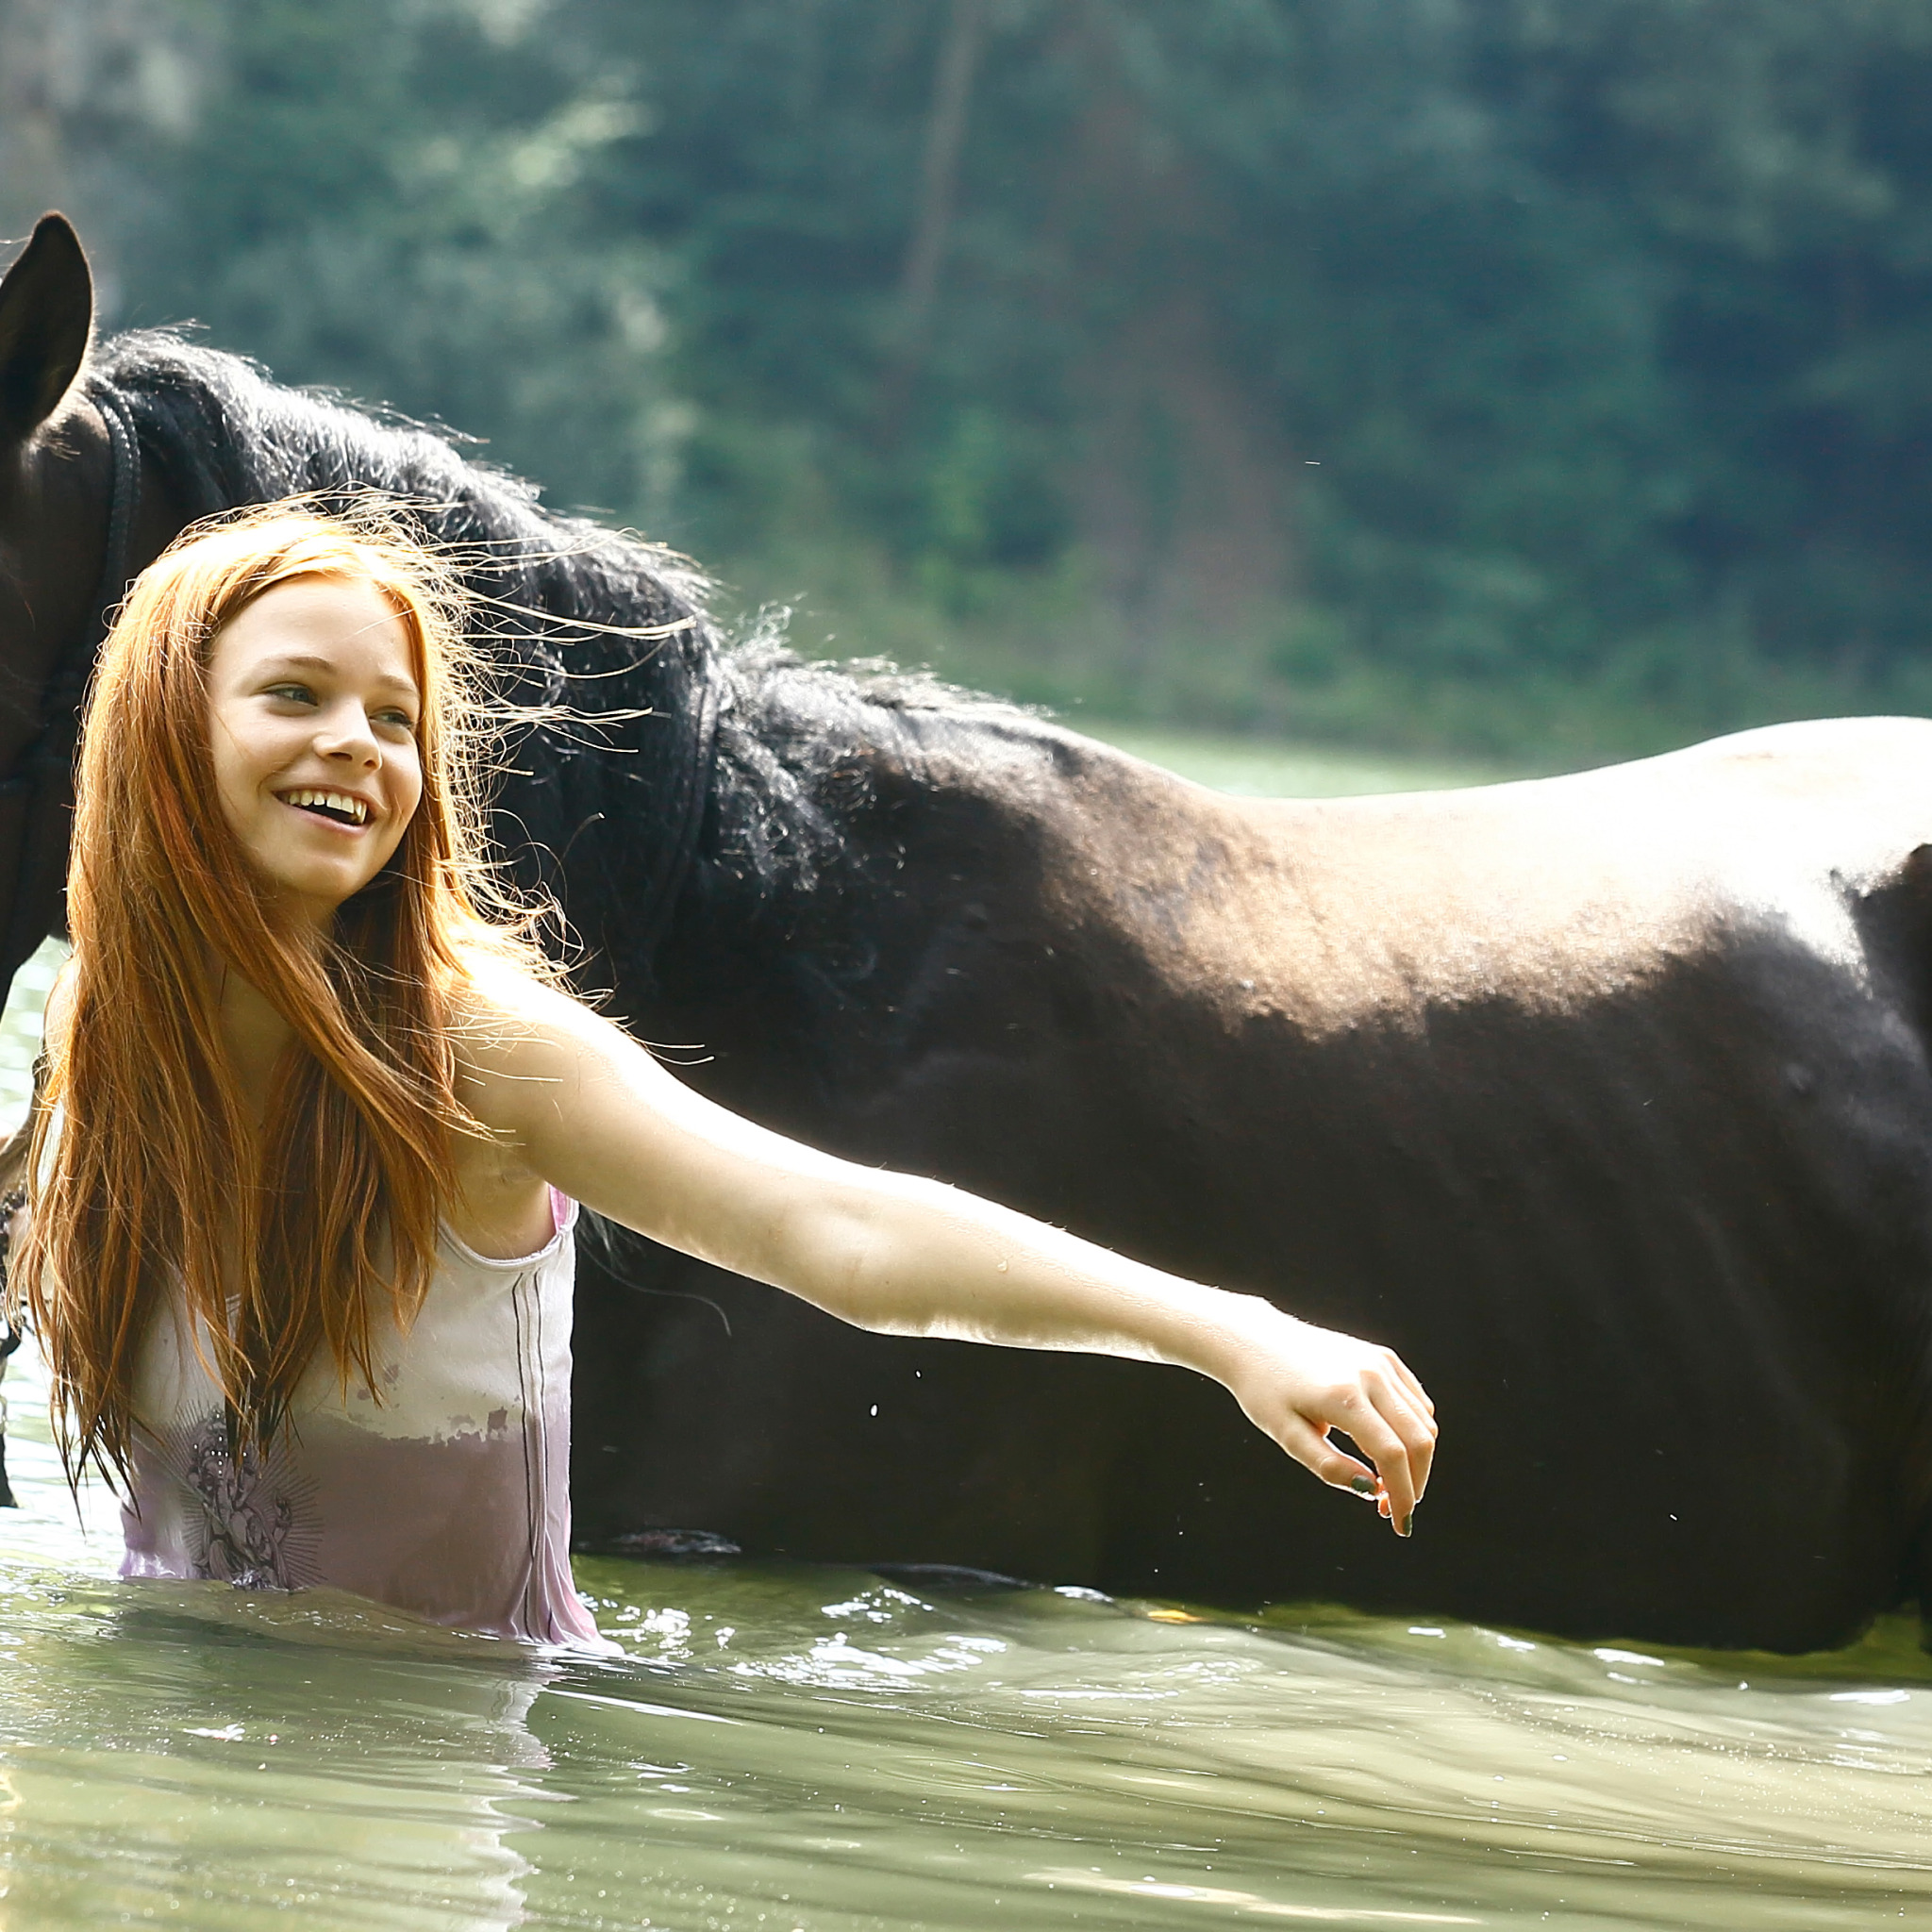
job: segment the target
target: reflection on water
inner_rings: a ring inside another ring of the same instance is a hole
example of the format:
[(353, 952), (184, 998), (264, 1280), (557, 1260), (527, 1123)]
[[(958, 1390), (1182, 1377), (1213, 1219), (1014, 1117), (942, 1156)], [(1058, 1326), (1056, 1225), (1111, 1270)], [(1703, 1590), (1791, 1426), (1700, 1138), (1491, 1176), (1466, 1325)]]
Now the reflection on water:
[[(113, 1514), (92, 1493), (78, 1524), (45, 1436), (43, 1391), (32, 1368), (8, 1377), (20, 1511), (0, 1521), (0, 1926), (42, 1928), (109, 1923), (256, 1928), (282, 1910), (315, 1927), (904, 1928), (1553, 1925), (1828, 1929), (1924, 1920), (1932, 1904), (1932, 1674), (1904, 1623), (1885, 1625), (1856, 1651), (1803, 1661), (1550, 1642), (1528, 1634), (1293, 1609), (1244, 1620), (1049, 1590), (948, 1591), (850, 1570), (582, 1561), (577, 1574), (627, 1660), (585, 1659), (439, 1633), (348, 1597), (250, 1595), (214, 1585), (118, 1584)], [(12, 1015), (0, 1030), (15, 1050), (32, 1032)]]

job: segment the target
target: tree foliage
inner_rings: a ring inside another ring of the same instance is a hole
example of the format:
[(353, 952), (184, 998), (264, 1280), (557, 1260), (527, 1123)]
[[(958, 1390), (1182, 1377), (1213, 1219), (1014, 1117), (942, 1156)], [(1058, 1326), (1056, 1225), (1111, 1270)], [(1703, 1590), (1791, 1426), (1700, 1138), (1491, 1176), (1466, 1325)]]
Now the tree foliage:
[(726, 562), (748, 586), (847, 589), (846, 637), (985, 667), (1037, 694), (1364, 730), (1407, 728), (1491, 741), (1553, 728), (1640, 739), (1799, 708), (1932, 701), (1932, 16), (1919, 0), (173, 0), (153, 32), (196, 50), (193, 113), (125, 119), (90, 180), (129, 320), (193, 315), (291, 380), (325, 381), (485, 435), (500, 458)]

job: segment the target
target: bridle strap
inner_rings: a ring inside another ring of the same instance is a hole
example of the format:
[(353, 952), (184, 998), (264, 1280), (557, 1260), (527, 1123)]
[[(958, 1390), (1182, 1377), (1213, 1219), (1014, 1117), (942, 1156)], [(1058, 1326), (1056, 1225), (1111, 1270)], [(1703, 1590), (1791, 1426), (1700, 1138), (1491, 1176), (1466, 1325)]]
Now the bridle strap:
[(67, 801), (79, 726), (78, 711), (89, 675), (131, 577), (133, 532), (140, 498), (141, 455), (138, 434), (125, 400), (106, 382), (92, 381), (86, 391), (107, 428), (112, 458), (104, 559), (87, 621), (56, 658), (41, 698), (37, 731), (0, 784), (0, 799), (26, 794), (27, 804), (6, 935), (5, 957), (17, 969), (46, 935), (29, 930), (47, 869), (66, 842), (50, 821)]
[(140, 501), (142, 446), (127, 403), (106, 383), (95, 383), (88, 391), (108, 432), (113, 457), (106, 542), (102, 569), (82, 646), (63, 653), (47, 694), (57, 708), (53, 716), (77, 729), (77, 712), (99, 646), (104, 641), (134, 574), (132, 563), (133, 532)]

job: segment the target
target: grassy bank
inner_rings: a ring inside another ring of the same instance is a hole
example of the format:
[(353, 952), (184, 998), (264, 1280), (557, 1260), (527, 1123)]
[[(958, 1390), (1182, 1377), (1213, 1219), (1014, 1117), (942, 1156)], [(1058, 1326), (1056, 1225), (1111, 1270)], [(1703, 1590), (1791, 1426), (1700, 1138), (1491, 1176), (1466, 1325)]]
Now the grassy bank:
[(1482, 762), (1360, 751), (1350, 748), (1158, 727), (1074, 715), (1061, 720), (1072, 727), (1216, 790), (1246, 796), (1324, 797), (1459, 788), (1526, 775), (1523, 770)]
[[(1804, 717), (1932, 711), (1932, 661), (1825, 670), (1771, 661), (1741, 637), (1727, 641), (1680, 635), (1633, 639), (1589, 664), (1540, 667), (1499, 658), (1493, 667), (1393, 658), (1369, 646), (1337, 614), (1286, 605), (1221, 630), (1140, 632), (1109, 607), (1076, 560), (1043, 575), (986, 571), (919, 582), (863, 546), (831, 541), (774, 549), (726, 566), (720, 608), (746, 624), (783, 610), (793, 645), (810, 656), (875, 657), (929, 668), (957, 683), (1048, 708), (1071, 721), (1111, 720), (1102, 736), (1130, 733), (1178, 757), (1205, 757), (1241, 791), (1326, 789), (1329, 758), (1338, 775), (1356, 759), (1438, 774), (1418, 783), (1454, 783), (1580, 767), (1653, 754), (1734, 730)], [(1239, 752), (1241, 741), (1305, 748), (1313, 762), (1272, 772), (1273, 752)]]

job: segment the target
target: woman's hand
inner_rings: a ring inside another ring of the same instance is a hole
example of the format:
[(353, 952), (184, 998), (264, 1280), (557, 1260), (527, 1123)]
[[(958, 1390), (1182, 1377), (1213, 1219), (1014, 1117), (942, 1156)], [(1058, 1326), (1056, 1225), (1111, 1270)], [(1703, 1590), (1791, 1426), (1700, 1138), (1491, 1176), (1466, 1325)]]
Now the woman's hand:
[[(1427, 1483), (1438, 1433), (1432, 1400), (1394, 1351), (1301, 1322), (1258, 1301), (1228, 1361), (1216, 1371), (1255, 1425), (1324, 1482), (1374, 1499), (1400, 1536), (1410, 1535), (1413, 1511)], [(1334, 1443), (1332, 1430), (1344, 1431), (1374, 1469)]]

